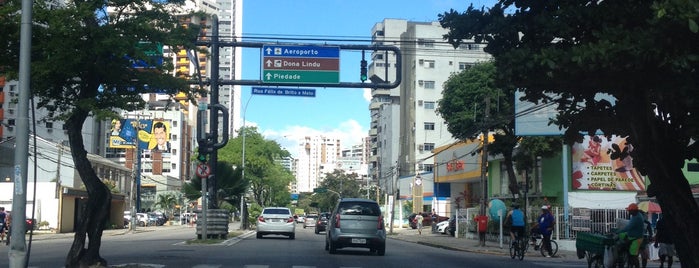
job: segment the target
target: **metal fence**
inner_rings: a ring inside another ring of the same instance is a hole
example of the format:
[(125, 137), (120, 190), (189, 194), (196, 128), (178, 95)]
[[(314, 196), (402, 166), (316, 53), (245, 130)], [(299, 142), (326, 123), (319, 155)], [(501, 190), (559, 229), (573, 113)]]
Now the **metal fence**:
[[(628, 212), (624, 209), (601, 209), (571, 208), (569, 211), (568, 220), (566, 223), (563, 208), (559, 207), (553, 207), (552, 212), (556, 220), (556, 225), (552, 237), (557, 240), (564, 239), (575, 239), (578, 232), (608, 233), (618, 226), (620, 220), (625, 220), (629, 218)], [(476, 223), (473, 218), (479, 214), (479, 208), (467, 208), (458, 210), (454, 216), (458, 216), (457, 233), (457, 237), (469, 237), (476, 233)], [(529, 207), (526, 213), (528, 217), (528, 225), (527, 229), (531, 228), (542, 211), (539, 208)], [(497, 237), (499, 230), (499, 222), (490, 221), (488, 231), (493, 237)], [(509, 234), (509, 230), (505, 229), (502, 231)]]

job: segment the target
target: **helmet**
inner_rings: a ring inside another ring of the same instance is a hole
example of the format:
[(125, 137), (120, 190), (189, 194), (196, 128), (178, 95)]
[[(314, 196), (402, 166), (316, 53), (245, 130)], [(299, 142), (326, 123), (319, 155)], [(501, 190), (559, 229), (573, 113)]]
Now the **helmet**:
[(516, 208), (514, 209), (518, 209), (520, 207), (519, 204), (514, 203), (510, 205), (512, 206), (510, 207)]
[(540, 208), (543, 210), (549, 210), (549, 206), (545, 205), (544, 205)]
[(631, 203), (631, 205), (630, 203), (626, 209), (628, 211), (635, 211), (639, 210), (638, 205), (635, 203)]

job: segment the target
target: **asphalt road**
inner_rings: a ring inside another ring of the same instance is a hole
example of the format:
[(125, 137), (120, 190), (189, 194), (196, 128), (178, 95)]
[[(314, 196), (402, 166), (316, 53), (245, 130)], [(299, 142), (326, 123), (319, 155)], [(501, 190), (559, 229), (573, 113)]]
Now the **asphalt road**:
[[(292, 240), (282, 236), (266, 236), (262, 239), (255, 239), (254, 232), (213, 245), (189, 244), (184, 242), (195, 238), (194, 228), (173, 226), (171, 227), (152, 227), (147, 231), (129, 233), (112, 231), (104, 234), (101, 252), (102, 256), (109, 261), (109, 267), (196, 267), (200, 268), (217, 267), (239, 267), (252, 268), (277, 267), (281, 268), (322, 267), (374, 267), (378, 268), (393, 267), (401, 268), (414, 267), (486, 267), (501, 268), (514, 265), (518, 267), (587, 267), (584, 261), (568, 261), (560, 259), (536, 258), (513, 260), (508, 256), (459, 251), (433, 247), (397, 239), (389, 239), (385, 256), (371, 255), (367, 249), (342, 249), (336, 254), (332, 255), (324, 250), (324, 232), (315, 235), (312, 228), (297, 228), (296, 239)], [(72, 234), (60, 235), (36, 235), (31, 248), (29, 267), (63, 267), (64, 260), (72, 241)], [(8, 247), (0, 245), (0, 256), (8, 256)], [(0, 267), (8, 267), (8, 257), (2, 257), (0, 261)]]

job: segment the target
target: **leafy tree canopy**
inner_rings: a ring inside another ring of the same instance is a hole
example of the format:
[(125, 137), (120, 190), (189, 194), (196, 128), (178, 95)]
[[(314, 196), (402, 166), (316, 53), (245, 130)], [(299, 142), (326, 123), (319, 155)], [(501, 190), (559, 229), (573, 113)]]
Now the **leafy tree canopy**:
[[(582, 140), (582, 133), (595, 133), (599, 130), (608, 135), (627, 136), (634, 149), (631, 153), (636, 168), (650, 179), (649, 195), (656, 196), (672, 229), (684, 231), (683, 235), (674, 237), (681, 260), (693, 266), (699, 266), (699, 209), (692, 195), (688, 182), (681, 169), (687, 159), (696, 159), (699, 154), (698, 145), (699, 105), (696, 105), (699, 94), (697, 68), (699, 64), (698, 49), (699, 37), (697, 24), (699, 1), (542, 1), (502, 0), (489, 9), (476, 9), (471, 6), (463, 13), (452, 10), (439, 15), (441, 25), (450, 31), (444, 37), (455, 46), (468, 39), (487, 43), (485, 51), (493, 55), (498, 77), (497, 82), (507, 88), (516, 88), (524, 91), (526, 100), (538, 103), (555, 103), (559, 112), (554, 121), (565, 130), (565, 138), (568, 143)], [(600, 93), (606, 94), (610, 98), (600, 98)]]
[(261, 206), (286, 206), (291, 202), (291, 197), (288, 186), (294, 179), (293, 175), (287, 170), (282, 167), (277, 161), (282, 158), (290, 156), (289, 152), (285, 150), (275, 141), (267, 140), (259, 133), (255, 127), (245, 127), (238, 133), (244, 133), (229, 141), (226, 146), (219, 151), (219, 159), (229, 161), (237, 167), (242, 168), (243, 140), (243, 135), (245, 139), (245, 181), (249, 185), (252, 195), (254, 201)]
[[(183, 1), (109, 1), (95, 0), (58, 2), (57, 1), (34, 1), (33, 12), (31, 54), (31, 97), (38, 99), (37, 107), (48, 112), (48, 117), (34, 120), (64, 120), (75, 167), (88, 193), (89, 199), (84, 214), (85, 220), (77, 222), (73, 244), (64, 263), (66, 267), (107, 265), (107, 261), (100, 256), (101, 236), (108, 218), (111, 193), (98, 177), (87, 158), (82, 133), (82, 128), (88, 116), (101, 119), (118, 117), (118, 111), (142, 109), (145, 104), (139, 93), (156, 92), (173, 95), (183, 91), (193, 102), (195, 94), (185, 79), (174, 76), (172, 61), (167, 54), (162, 55), (162, 65), (157, 51), (164, 45), (175, 51), (180, 48), (193, 48), (200, 29), (199, 25), (187, 23), (199, 21), (204, 14), (195, 14), (183, 10)], [(0, 7), (0, 33), (3, 37), (0, 41), (0, 72), (11, 80), (18, 75), (21, 22), (21, 0), (6, 0)], [(134, 68), (134, 62), (142, 62), (145, 68)], [(88, 236), (89, 244), (85, 247)]]

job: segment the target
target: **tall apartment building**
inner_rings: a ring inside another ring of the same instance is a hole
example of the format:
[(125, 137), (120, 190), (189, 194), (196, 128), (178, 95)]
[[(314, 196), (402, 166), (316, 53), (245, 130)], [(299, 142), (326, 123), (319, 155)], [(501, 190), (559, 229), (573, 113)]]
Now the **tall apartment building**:
[(337, 138), (321, 135), (307, 136), (299, 139), (296, 169), (296, 189), (297, 193), (306, 192), (311, 192), (318, 186), (325, 174), (333, 171), (335, 167), (338, 158), (341, 157), (341, 141)]
[(464, 70), (477, 63), (488, 60), (490, 56), (483, 51), (484, 45), (472, 44), (464, 44), (457, 48), (445, 42), (442, 37), (448, 31), (435, 22), (416, 22), (397, 19), (386, 19), (372, 27), (372, 43), (379, 45), (393, 45), (400, 48), (402, 55), (402, 65), (400, 70), (395, 69), (396, 59), (394, 53), (372, 52), (369, 76), (375, 75), (384, 80), (389, 80), (398, 71), (402, 72), (402, 81), (400, 87), (393, 89), (372, 89), (372, 100), (370, 104), (371, 128), (369, 133), (372, 141), (372, 154), (370, 158), (370, 174), (380, 180), (379, 185), (390, 193), (394, 190), (392, 181), (397, 176), (410, 176), (423, 172), (431, 172), (433, 168), (431, 151), (438, 146), (448, 144), (455, 140), (448, 131), (444, 120), (435, 112), (438, 101), (442, 98), (442, 86), (450, 75)]
[[(217, 3), (220, 9), (218, 13), (219, 23), (219, 39), (226, 41), (242, 41), (242, 22), (243, 0), (218, 0)], [(237, 135), (236, 131), (242, 126), (241, 107), (241, 86), (221, 85), (219, 88), (219, 102), (229, 109), (229, 131), (230, 135)], [(242, 76), (242, 47), (221, 47), (219, 50), (219, 75), (221, 79), (227, 80), (240, 79)], [(222, 128), (222, 121), (217, 125)]]

